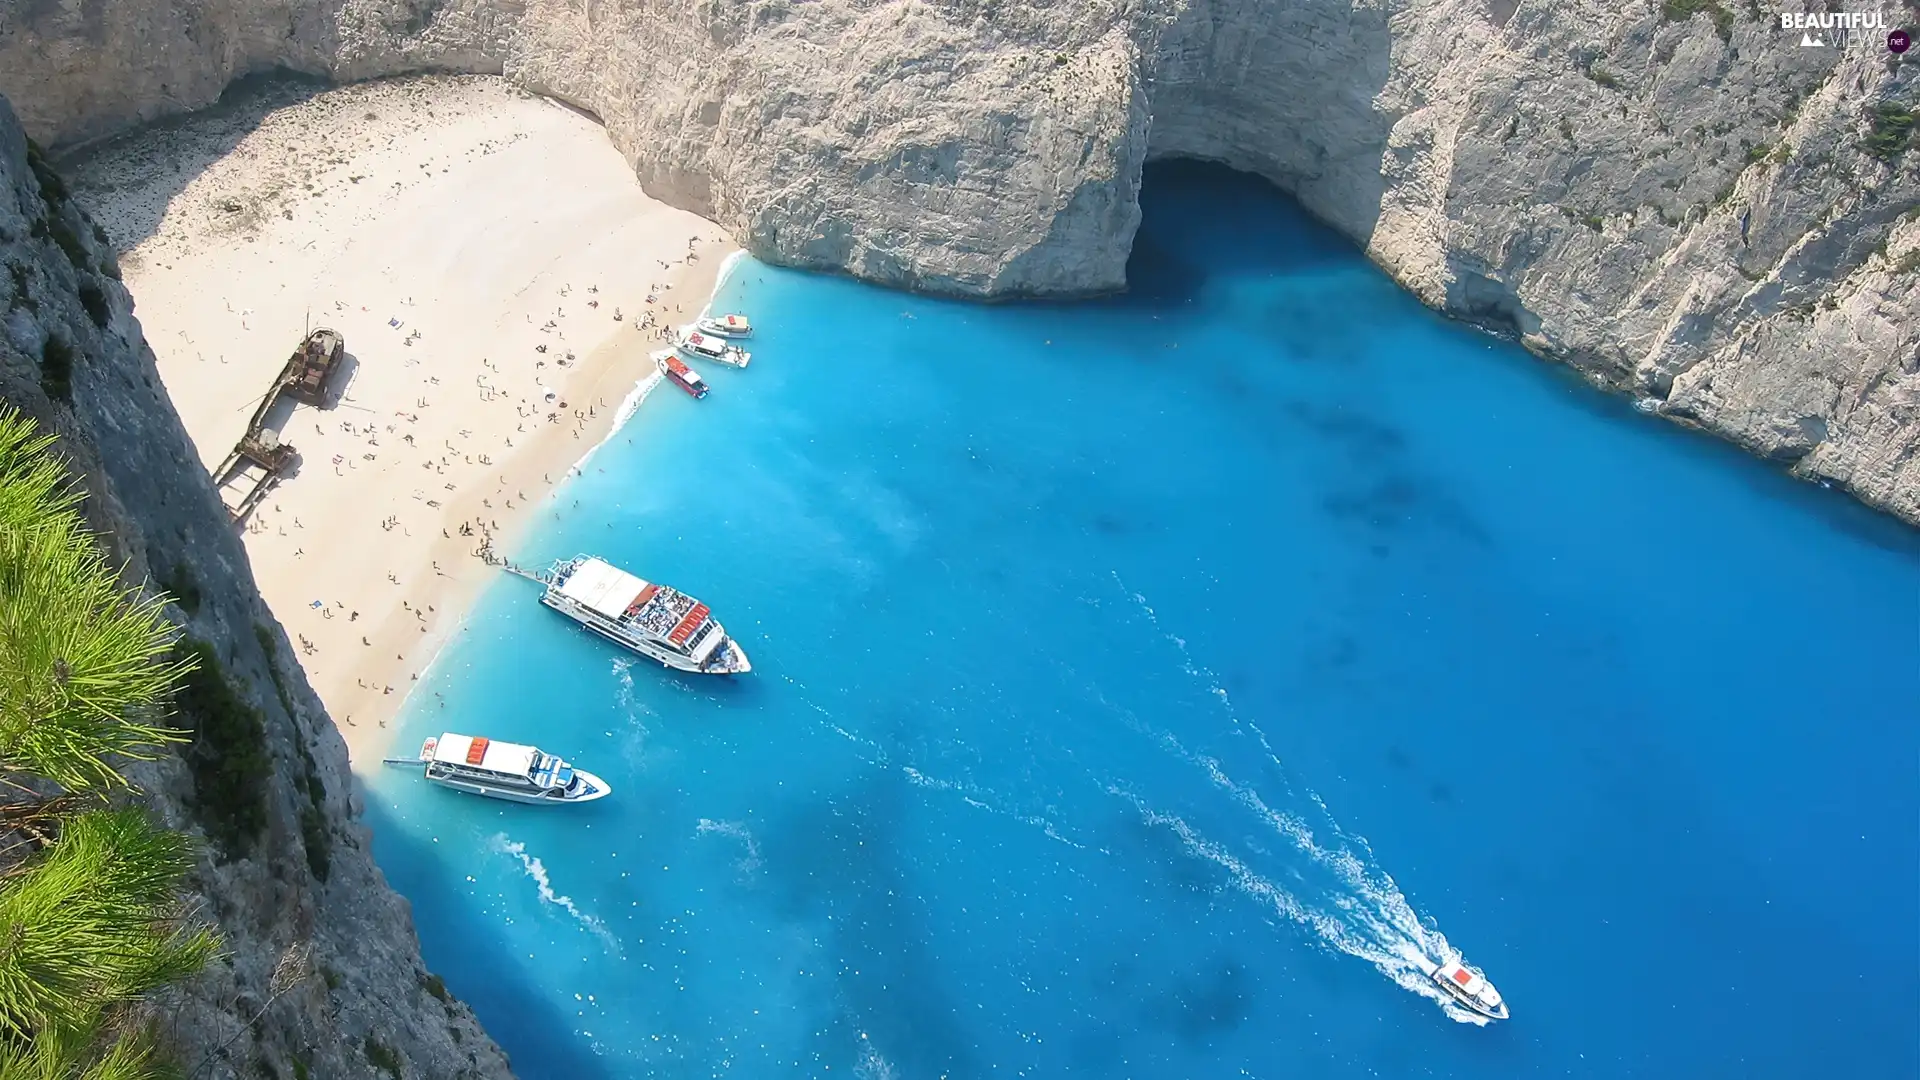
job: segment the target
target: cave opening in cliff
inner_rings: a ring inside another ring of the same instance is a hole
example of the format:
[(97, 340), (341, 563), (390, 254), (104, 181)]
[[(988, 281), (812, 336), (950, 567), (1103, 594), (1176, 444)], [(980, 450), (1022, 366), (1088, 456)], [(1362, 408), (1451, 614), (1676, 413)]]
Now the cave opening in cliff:
[(1352, 260), (1359, 251), (1352, 241), (1314, 217), (1297, 200), (1262, 177), (1214, 162), (1183, 157), (1149, 163), (1144, 169), (1140, 197), (1142, 215), (1126, 267), (1130, 303), (1170, 307), (1192, 302), (1214, 277), (1228, 273), (1291, 274)]

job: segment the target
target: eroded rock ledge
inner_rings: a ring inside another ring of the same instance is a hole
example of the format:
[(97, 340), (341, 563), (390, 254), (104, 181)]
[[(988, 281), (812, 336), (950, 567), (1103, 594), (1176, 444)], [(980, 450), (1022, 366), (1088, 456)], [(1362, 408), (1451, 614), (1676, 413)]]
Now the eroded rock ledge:
[(428, 70), (495, 72), (599, 114), (650, 194), (722, 221), (757, 255), (786, 264), (845, 270), (885, 284), (969, 296), (1090, 292), (1122, 286), (1144, 162), (1173, 155), (1213, 159), (1266, 176), (1365, 247), (1371, 257), (1431, 305), (1502, 329), (1676, 420), (1701, 425), (1806, 476), (1844, 484), (1869, 502), (1920, 522), (1920, 356), (1919, 152), (1904, 151), (1915, 94), (1912, 71), (1879, 49), (1802, 49), (1767, 8), (1719, 0), (1692, 5), (1496, 0), (1054, 0), (900, 0), (182, 0), (77, 6), (29, 0), (0, 13), (0, 87), (42, 141), (67, 144), (212, 101), (235, 76), (277, 66), (342, 80)]

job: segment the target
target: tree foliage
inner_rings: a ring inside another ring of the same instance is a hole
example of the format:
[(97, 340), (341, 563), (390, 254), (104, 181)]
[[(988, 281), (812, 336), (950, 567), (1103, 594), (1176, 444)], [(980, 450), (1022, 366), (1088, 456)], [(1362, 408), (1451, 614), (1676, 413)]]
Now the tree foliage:
[[(0, 1080), (157, 1080), (171, 1072), (132, 1007), (148, 994), (201, 968), (219, 947), (217, 938), (182, 908), (178, 889), (193, 857), (187, 837), (157, 828), (138, 807), (107, 808), (105, 796), (128, 787), (117, 761), (150, 756), (180, 735), (162, 725), (164, 704), (193, 662), (171, 653), (171, 631), (160, 602), (125, 587), (96, 545), (80, 512), (84, 496), (28, 421), (0, 406), (0, 778), (17, 794), (0, 803), (0, 826), (14, 841), (0, 849)], [(47, 797), (45, 780), (65, 790)]]
[(109, 789), (126, 783), (112, 763), (113, 756), (146, 757), (179, 735), (147, 718), (154, 717), (187, 664), (164, 660), (172, 638), (160, 602), (123, 587), (88, 532), (79, 510), (83, 495), (48, 451), (51, 439), (35, 435), (29, 420), (0, 412), (0, 770), (49, 778), (70, 791)]

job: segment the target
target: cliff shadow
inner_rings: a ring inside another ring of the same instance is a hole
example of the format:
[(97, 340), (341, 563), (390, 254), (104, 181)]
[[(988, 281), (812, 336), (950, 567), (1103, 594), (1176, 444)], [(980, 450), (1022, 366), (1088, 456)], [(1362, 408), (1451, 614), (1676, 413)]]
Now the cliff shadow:
[[(307, 100), (332, 87), (329, 81), (281, 69), (235, 79), (212, 106), (139, 126), (128, 132), (72, 146), (55, 148), (53, 161), (90, 217), (104, 229), (117, 256), (156, 234), (171, 202), (194, 180), (231, 153), (275, 111)], [(221, 208), (242, 222), (249, 207), (232, 198)]]
[(1350, 239), (1310, 214), (1301, 203), (1260, 176), (1211, 161), (1176, 159), (1151, 163), (1144, 169), (1141, 193), (1142, 220), (1126, 265), (1127, 291), (1095, 302), (1151, 310), (1180, 307), (1198, 299), (1213, 278), (1255, 274), (1296, 275), (1357, 264), (1363, 257)]
[(607, 1067), (578, 1037), (576, 1020), (559, 1012), (546, 999), (522, 986), (504, 958), (517, 958), (513, 944), (465, 898), (447, 885), (447, 875), (433, 873), (442, 862), (442, 852), (411, 840), (375, 799), (365, 800), (365, 822), (373, 832), (376, 861), (392, 887), (409, 901), (427, 968), (441, 977), (449, 989), (471, 1007), (484, 1028), (526, 1077), (564, 1076), (574, 1080), (615, 1080)]

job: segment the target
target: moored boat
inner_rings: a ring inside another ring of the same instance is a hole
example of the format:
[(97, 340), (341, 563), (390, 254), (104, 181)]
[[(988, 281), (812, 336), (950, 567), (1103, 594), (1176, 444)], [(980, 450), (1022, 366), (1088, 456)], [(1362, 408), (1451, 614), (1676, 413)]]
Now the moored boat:
[(1510, 1016), (1507, 1005), (1499, 993), (1478, 969), (1467, 966), (1459, 958), (1443, 963), (1422, 963), (1426, 973), (1451, 999), (1470, 1011), (1489, 1019), (1504, 1020)]
[(663, 350), (654, 354), (655, 363), (665, 376), (691, 396), (697, 399), (702, 398), (708, 393), (709, 387), (700, 376), (669, 350)]
[(706, 316), (696, 320), (695, 327), (701, 332), (725, 338), (742, 338), (750, 336), (752, 331), (750, 322), (746, 316), (739, 314), (728, 314), (719, 316)]
[(695, 330), (684, 334), (676, 345), (681, 352), (692, 357), (711, 360), (743, 368), (750, 362), (750, 353), (723, 339)]
[(426, 781), (452, 789), (491, 798), (536, 805), (591, 802), (606, 797), (612, 789), (602, 778), (532, 746), (497, 741), (484, 737), (448, 732), (426, 739), (415, 762), (407, 759), (386, 759), (388, 764), (422, 764)]
[(710, 674), (745, 674), (752, 668), (740, 644), (730, 637), (707, 605), (673, 588), (643, 580), (596, 557), (580, 556), (555, 563), (548, 573), (534, 577), (547, 586), (541, 602), (616, 644), (678, 670)]

